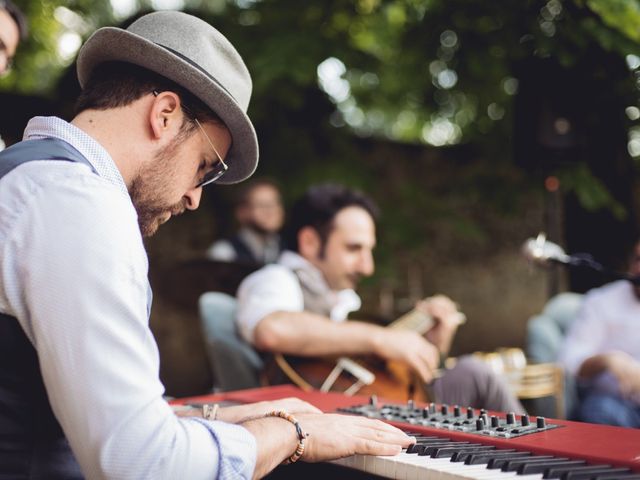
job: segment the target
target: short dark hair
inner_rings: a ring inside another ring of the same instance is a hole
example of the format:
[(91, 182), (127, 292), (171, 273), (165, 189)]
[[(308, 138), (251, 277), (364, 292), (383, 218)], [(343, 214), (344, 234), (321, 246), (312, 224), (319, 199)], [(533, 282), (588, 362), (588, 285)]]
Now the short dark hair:
[(337, 214), (345, 208), (355, 206), (363, 209), (370, 214), (373, 220), (377, 220), (379, 213), (378, 207), (372, 199), (359, 191), (339, 184), (327, 183), (310, 187), (302, 197), (292, 206), (289, 217), (289, 221), (284, 235), (285, 245), (289, 250), (299, 251), (298, 234), (304, 227), (311, 227), (318, 232), (323, 250), (330, 234), (334, 227), (334, 220)]
[(106, 62), (97, 66), (92, 73), (90, 78), (81, 93), (76, 103), (76, 114), (88, 109), (103, 110), (127, 106), (140, 98), (153, 92), (172, 91), (179, 96), (186, 114), (202, 120), (222, 124), (222, 120), (206, 105), (187, 90), (174, 82), (156, 73), (139, 66), (125, 62)]
[(14, 3), (9, 0), (0, 0), (0, 10), (5, 10), (12, 18), (16, 24), (18, 28), (20, 40), (25, 40), (28, 34), (28, 28), (27, 19), (25, 15)]

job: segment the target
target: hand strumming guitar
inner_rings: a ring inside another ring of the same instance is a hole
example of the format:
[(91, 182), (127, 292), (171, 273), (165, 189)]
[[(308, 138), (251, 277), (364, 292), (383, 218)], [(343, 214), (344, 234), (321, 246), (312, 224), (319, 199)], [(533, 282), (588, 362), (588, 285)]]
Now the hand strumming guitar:
[(376, 337), (374, 341), (375, 349), (375, 354), (387, 360), (396, 360), (405, 363), (417, 373), (423, 381), (429, 383), (433, 380), (435, 371), (438, 367), (440, 359), (440, 354), (437, 348), (418, 333), (410, 330), (392, 329), (381, 329), (376, 332)]
[(417, 302), (416, 309), (429, 316), (435, 320), (435, 324), (430, 330), (426, 332), (425, 337), (437, 348), (441, 355), (446, 356), (449, 352), (452, 341), (458, 328), (465, 320), (464, 314), (459, 311), (457, 306), (450, 298), (439, 294)]

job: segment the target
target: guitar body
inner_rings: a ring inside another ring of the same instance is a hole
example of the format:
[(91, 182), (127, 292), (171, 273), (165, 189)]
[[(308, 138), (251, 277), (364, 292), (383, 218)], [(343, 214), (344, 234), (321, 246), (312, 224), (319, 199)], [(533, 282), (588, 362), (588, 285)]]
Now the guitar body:
[[(358, 395), (374, 395), (398, 402), (406, 402), (410, 399), (425, 402), (430, 401), (425, 386), (407, 366), (401, 362), (393, 361), (386, 362), (375, 358), (358, 359), (359, 364), (375, 374), (375, 380), (372, 384), (363, 386), (356, 391)], [(284, 359), (306, 383), (301, 385), (288, 375), (279, 375), (280, 379), (273, 379), (277, 383), (290, 381), (307, 391), (319, 390), (336, 365), (336, 359), (329, 358), (319, 359), (310, 359), (297, 357)], [(358, 380), (348, 373), (344, 372), (334, 382), (330, 391), (345, 392)]]
[[(404, 363), (397, 361), (385, 361), (375, 358), (367, 358), (357, 362), (343, 357), (339, 358), (314, 359), (299, 357), (286, 357), (281, 354), (275, 354), (273, 367), (267, 369), (267, 380), (271, 385), (289, 381), (306, 391), (316, 390), (327, 391), (335, 391), (349, 395), (356, 393), (360, 395), (377, 395), (391, 400), (403, 402), (410, 400), (426, 402), (431, 401), (429, 397), (428, 386), (417, 377)], [(414, 309), (390, 324), (387, 328), (407, 329), (423, 334), (433, 327), (435, 320), (418, 309)], [(461, 324), (466, 320), (465, 314), (459, 313)]]

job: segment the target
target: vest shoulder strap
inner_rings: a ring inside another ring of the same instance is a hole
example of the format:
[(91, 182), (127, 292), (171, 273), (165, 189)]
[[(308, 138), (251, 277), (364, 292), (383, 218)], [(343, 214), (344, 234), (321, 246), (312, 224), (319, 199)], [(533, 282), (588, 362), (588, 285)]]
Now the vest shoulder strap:
[(15, 168), (30, 161), (41, 160), (68, 161), (86, 164), (96, 173), (95, 168), (91, 164), (78, 150), (65, 141), (53, 138), (43, 138), (23, 141), (15, 144), (0, 152), (0, 178), (12, 171)]

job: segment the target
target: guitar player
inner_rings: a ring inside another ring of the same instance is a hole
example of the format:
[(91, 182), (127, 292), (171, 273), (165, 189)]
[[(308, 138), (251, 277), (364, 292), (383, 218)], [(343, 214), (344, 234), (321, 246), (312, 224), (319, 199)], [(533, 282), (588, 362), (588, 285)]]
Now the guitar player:
[(248, 276), (238, 289), (237, 323), (242, 336), (261, 351), (305, 357), (372, 355), (381, 359), (406, 364), (424, 383), (429, 383), (433, 401), (505, 411), (525, 412), (504, 382), (484, 364), (470, 356), (462, 356), (454, 367), (439, 378), (434, 376), (441, 359), (446, 356), (462, 316), (450, 299), (441, 295), (420, 301), (415, 308), (436, 321), (424, 335), (409, 329), (391, 329), (353, 320), (346, 320), (348, 314), (359, 309), (362, 303), (355, 290), (360, 279), (374, 273), (373, 250), (376, 242), (375, 221), (378, 215), (374, 202), (362, 193), (337, 184), (322, 184), (310, 188), (295, 204), (290, 213), (284, 240), (287, 247), (276, 264), (269, 265)]

